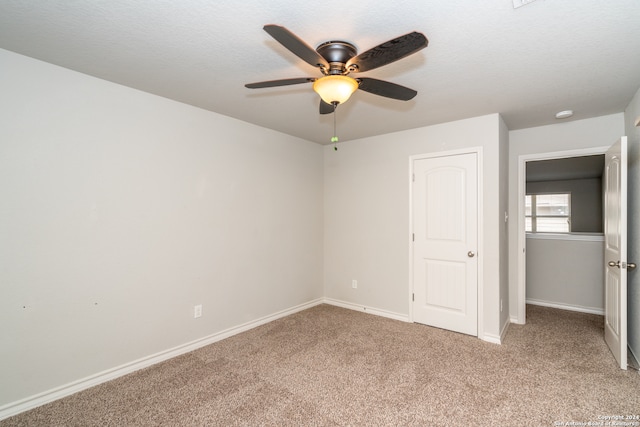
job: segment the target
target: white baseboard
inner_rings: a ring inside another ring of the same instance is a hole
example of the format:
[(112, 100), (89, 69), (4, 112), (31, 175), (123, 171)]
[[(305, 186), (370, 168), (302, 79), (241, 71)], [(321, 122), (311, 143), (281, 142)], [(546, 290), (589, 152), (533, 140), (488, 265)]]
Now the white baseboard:
[(502, 327), (499, 335), (490, 334), (486, 333), (480, 338), (484, 341), (496, 344), (502, 344), (502, 341), (503, 342), (511, 322), (508, 319)]
[(481, 336), (478, 336), (481, 340), (495, 344), (501, 345), (504, 340), (508, 330), (509, 326), (511, 323), (513, 318), (507, 318), (506, 322), (502, 326), (499, 335), (489, 333), (485, 333)]
[(586, 313), (600, 315), (604, 315), (604, 308), (586, 307), (553, 302), (531, 299), (526, 299), (526, 304), (536, 305), (541, 306), (566, 310)]
[(330, 298), (324, 298), (323, 302), (327, 304), (336, 306), (344, 308), (376, 315), (402, 321), (405, 322), (409, 322), (409, 316), (384, 310), (343, 301)]
[(122, 365), (29, 397), (0, 407), (0, 421), (20, 413), (59, 399), (130, 373), (178, 356), (262, 325), (323, 303), (323, 297), (299, 305), (225, 330), (202, 338)]
[(501, 341), (499, 336), (498, 335), (490, 334), (485, 334), (481, 339), (486, 342), (488, 342), (494, 344), (501, 345)]
[(490, 343), (497, 344), (501, 344), (501, 337), (498, 335), (490, 334), (486, 333), (481, 337), (480, 337), (482, 340)]
[(508, 318), (507, 320), (503, 326), (500, 334), (500, 338), (501, 342), (504, 341), (505, 338), (510, 325), (510, 322)]
[[(344, 308), (371, 314), (405, 322), (409, 322), (409, 316), (385, 310), (330, 298), (321, 298), (251, 321), (199, 339), (119, 366), (38, 394), (0, 407), (0, 421), (20, 413), (59, 399), (130, 373), (195, 350), (205, 346), (292, 314), (324, 303)], [(509, 321), (503, 326), (500, 336), (490, 334), (486, 334), (481, 338), (485, 341), (497, 344), (501, 344), (509, 325)]]
[[(405, 322), (410, 322), (409, 317), (410, 316), (366, 306), (329, 298), (324, 298), (323, 302), (327, 304), (362, 312), (389, 318)], [(509, 322), (506, 322), (502, 329), (500, 336), (491, 334), (484, 334), (484, 336), (478, 337), (484, 341), (496, 344), (501, 344), (508, 328)]]

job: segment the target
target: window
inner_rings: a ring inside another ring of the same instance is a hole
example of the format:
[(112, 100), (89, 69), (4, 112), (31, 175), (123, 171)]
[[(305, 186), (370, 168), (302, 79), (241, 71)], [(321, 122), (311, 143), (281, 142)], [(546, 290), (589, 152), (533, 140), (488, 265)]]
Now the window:
[(564, 193), (560, 194), (530, 194), (525, 196), (525, 228), (527, 232), (534, 232), (567, 233), (571, 231), (571, 197), (570, 193)]

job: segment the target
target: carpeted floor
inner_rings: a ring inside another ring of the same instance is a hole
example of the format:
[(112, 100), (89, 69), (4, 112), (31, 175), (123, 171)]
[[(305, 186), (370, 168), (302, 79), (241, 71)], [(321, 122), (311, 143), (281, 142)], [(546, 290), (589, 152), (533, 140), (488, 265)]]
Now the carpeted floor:
[(532, 306), (527, 307), (527, 325), (511, 325), (503, 345), (486, 343), (476, 338), (416, 324), (411, 324), (326, 305), (321, 305), (273, 322), (190, 353), (1, 421), (0, 426), (345, 426), (547, 426), (605, 422), (607, 416), (640, 415), (640, 375), (635, 371), (620, 371), (603, 340), (603, 318), (599, 316)]

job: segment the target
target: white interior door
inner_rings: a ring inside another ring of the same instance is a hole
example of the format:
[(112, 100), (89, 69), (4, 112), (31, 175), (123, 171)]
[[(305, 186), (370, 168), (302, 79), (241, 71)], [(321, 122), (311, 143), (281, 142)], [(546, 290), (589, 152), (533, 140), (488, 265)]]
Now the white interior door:
[(606, 154), (605, 160), (604, 183), (604, 199), (605, 261), (606, 266), (605, 279), (605, 340), (619, 364), (621, 369), (627, 369), (627, 142), (626, 137), (622, 137), (619, 141), (610, 147)]
[(412, 206), (413, 232), (413, 318), (416, 322), (477, 336), (477, 317), (478, 265), (477, 246), (478, 222), (477, 152), (413, 160)]

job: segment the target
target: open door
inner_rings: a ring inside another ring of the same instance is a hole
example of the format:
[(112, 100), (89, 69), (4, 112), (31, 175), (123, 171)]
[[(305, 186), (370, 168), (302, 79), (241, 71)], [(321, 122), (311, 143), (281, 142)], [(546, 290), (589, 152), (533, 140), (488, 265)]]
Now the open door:
[(621, 369), (627, 370), (627, 137), (622, 137), (619, 141), (612, 145), (606, 153), (603, 185), (604, 189), (604, 224), (605, 240), (604, 261), (606, 266), (605, 275), (605, 340), (612, 352)]

